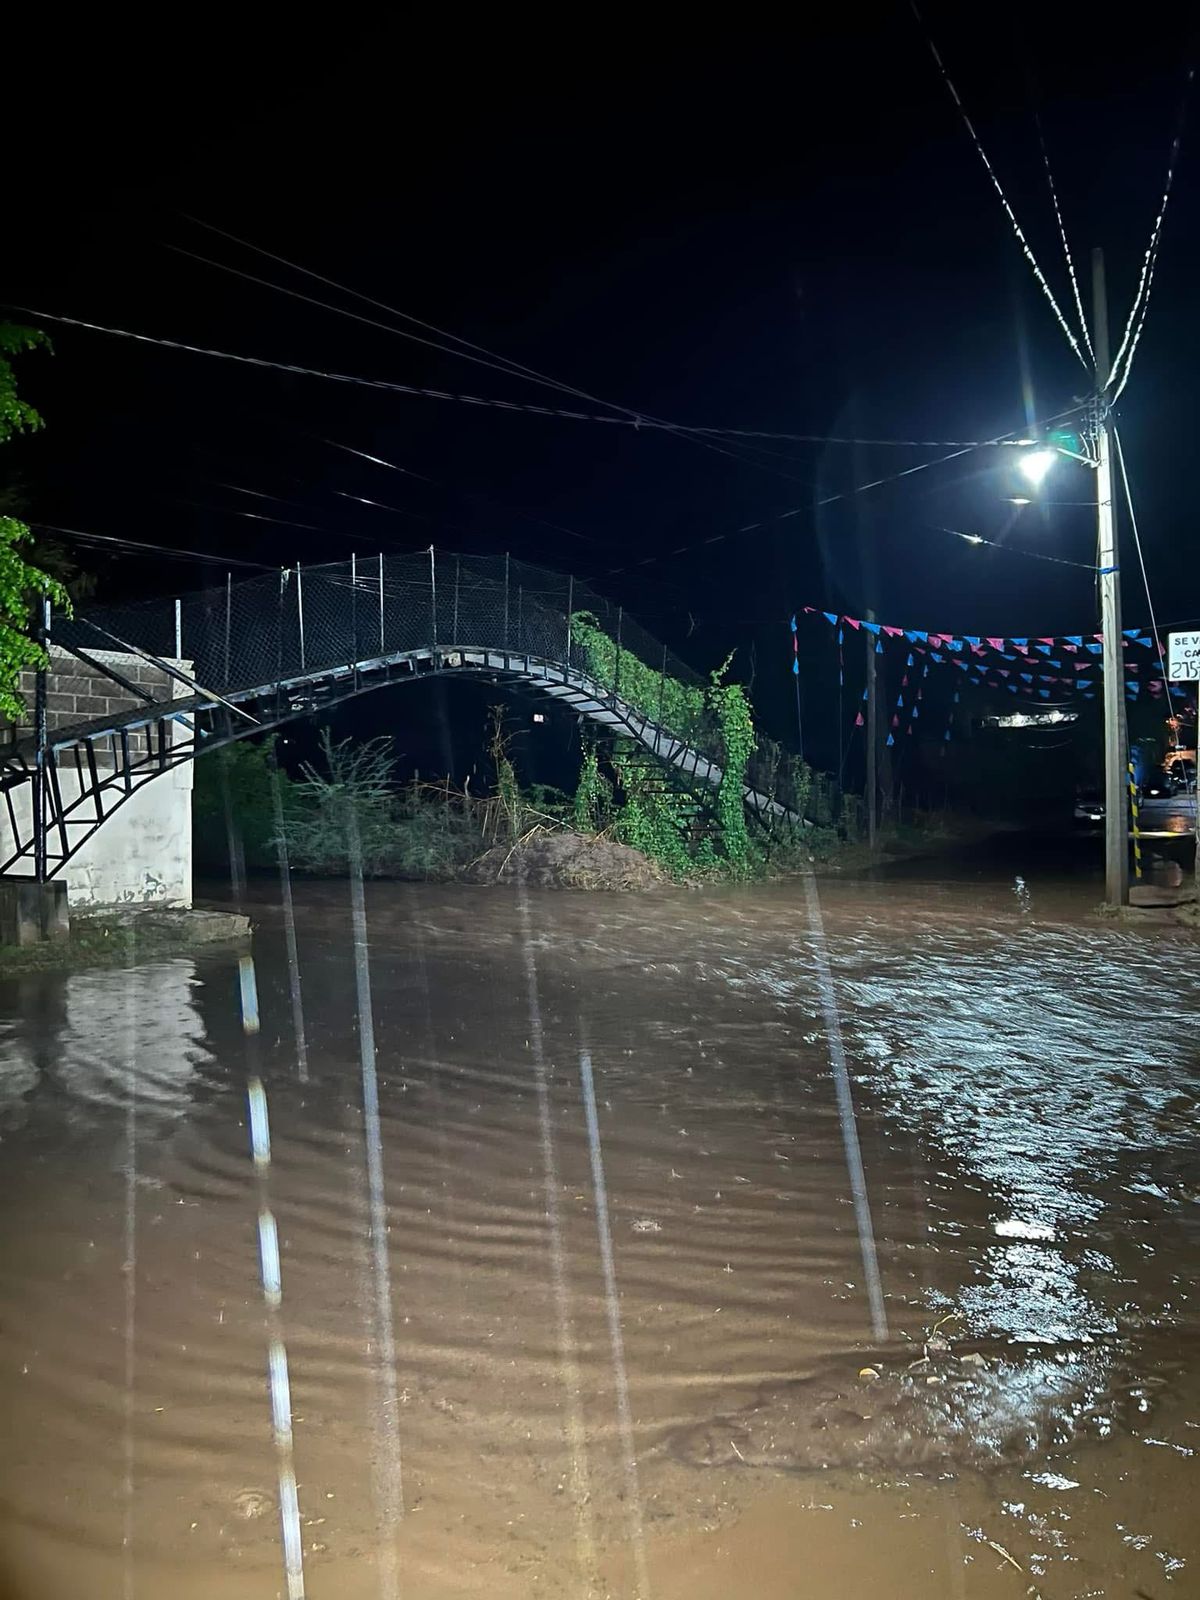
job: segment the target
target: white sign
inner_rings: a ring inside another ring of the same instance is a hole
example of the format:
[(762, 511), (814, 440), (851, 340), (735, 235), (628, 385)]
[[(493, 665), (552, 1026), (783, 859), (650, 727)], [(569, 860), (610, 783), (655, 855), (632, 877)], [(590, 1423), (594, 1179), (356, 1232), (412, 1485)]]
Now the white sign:
[(1200, 681), (1200, 631), (1172, 632), (1169, 636), (1169, 678), (1173, 681)]

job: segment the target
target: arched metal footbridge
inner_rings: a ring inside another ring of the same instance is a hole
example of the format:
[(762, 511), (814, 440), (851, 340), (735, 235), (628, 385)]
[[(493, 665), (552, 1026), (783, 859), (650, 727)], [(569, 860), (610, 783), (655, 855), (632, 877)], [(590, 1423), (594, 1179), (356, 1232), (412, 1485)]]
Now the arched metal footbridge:
[[(110, 684), (107, 715), (78, 721), (47, 705), (44, 679), (36, 686), (33, 729), (21, 729), (0, 755), (0, 787), (6, 800), (12, 843), (0, 875), (45, 880), (57, 874), (109, 815), (146, 782), (201, 753), (323, 711), (362, 693), (435, 675), (482, 678), (526, 688), (639, 745), (673, 783), (713, 796), (721, 778), (719, 726), (695, 695), (680, 695), (674, 685), (702, 688), (703, 680), (615, 606), (575, 579), (503, 557), (462, 556), (433, 550), (287, 569), (186, 596), (48, 620), (47, 637), (56, 665), (65, 656)], [(744, 798), (748, 811), (766, 827), (805, 825), (778, 793), (779, 751), (763, 739), (748, 769)], [(586, 612), (612, 644), (601, 660), (591, 636), (573, 620)]]

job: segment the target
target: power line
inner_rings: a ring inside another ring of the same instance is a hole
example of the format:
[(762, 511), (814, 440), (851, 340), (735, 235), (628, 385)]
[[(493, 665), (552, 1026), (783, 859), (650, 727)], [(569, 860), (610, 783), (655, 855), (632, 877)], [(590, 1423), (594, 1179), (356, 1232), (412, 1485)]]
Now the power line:
[(1026, 237), (960, 96), (950, 76), (934, 40), (926, 25), (915, 0), (910, 0), (911, 10), (924, 35), (933, 58), (996, 192), (1003, 209), (1011, 224), (1018, 242), (1073, 351), (1086, 370), (1091, 370)]
[(190, 560), (227, 567), (247, 568), (262, 571), (276, 570), (268, 564), (220, 555), (169, 547), (149, 542), (132, 540), (122, 537), (102, 534), (35, 521), (33, 527), (86, 542), (113, 546), (137, 552), (149, 552), (185, 560)]
[[(765, 467), (742, 454), (719, 445), (678, 424), (592, 395), (585, 391), (560, 382), (491, 352), (484, 352), (485, 356), (468, 354), (465, 350), (454, 350), (391, 325), (315, 298), (232, 266), (203, 256), (179, 246), (167, 245), (171, 250), (207, 265), (300, 300), (435, 349), (444, 354), (458, 357), (506, 374), (518, 377), (623, 413), (623, 417), (605, 419), (612, 421), (624, 420), (637, 427), (650, 427), (677, 434), (716, 453), (726, 455), (786, 478), (792, 476), (774, 468)], [(224, 235), (245, 248), (265, 255), (298, 272), (317, 277), (343, 293), (365, 299), (356, 291), (318, 274), (310, 274), (308, 269), (232, 235)], [(371, 301), (392, 315), (415, 321), (381, 302)], [(443, 333), (442, 337), (457, 338)]]
[(1077, 568), (1095, 574), (1101, 570), (1093, 563), (1084, 563), (1012, 546), (972, 533), (968, 533), (948, 527), (936, 525), (938, 531), (954, 536), (974, 546), (985, 546), (1009, 554)]
[[(631, 418), (640, 415), (625, 406), (602, 400), (597, 400), (583, 391), (461, 337), (372, 297), (187, 213), (181, 213), (187, 220), (244, 248), (395, 317), (431, 332), (487, 359), (483, 364), (501, 364), (505, 370), (565, 393), (619, 410)], [(391, 327), (392, 332), (404, 337), (415, 337)]]
[[(547, 417), (687, 435), (729, 432), (736, 435), (740, 430), (701, 429), (642, 417), (610, 416), (482, 396), (309, 367), (305, 365), (209, 347), (8, 303), (7, 309), (41, 320), (169, 349), (297, 376), (309, 376), (327, 381), (375, 389), (398, 394)], [(745, 430), (746, 437), (775, 437), (816, 444), (900, 446), (918, 448), (941, 448), (939, 441), (864, 439), (837, 436), (770, 434)], [(983, 448), (996, 440), (961, 441), (961, 449)]]
[[(1074, 406), (1062, 412), (988, 440), (955, 449), (933, 460), (919, 463), (817, 500), (811, 509), (817, 510), (947, 463), (977, 450), (1010, 442), (1021, 436), (1031, 427), (1040, 427), (1076, 414), (1085, 408)], [(669, 552), (647, 556), (623, 566), (607, 569), (600, 576), (608, 577), (663, 561), (740, 535), (761, 530), (801, 515), (808, 507), (800, 506), (769, 516), (762, 520), (685, 544)]]
[(1170, 196), (1186, 118), (1187, 98), (1194, 76), (1194, 67), (1189, 67), (1186, 74), (1176, 128), (1169, 154), (1165, 186), (1147, 250), (1144, 257), (1138, 286), (1118, 353), (1107, 379), (1106, 387), (1111, 387), (1128, 348), (1128, 355), (1121, 380), (1113, 395), (1114, 402), (1119, 398), (1128, 381), (1134, 356), (1145, 321), (1163, 224)]
[(1073, 259), (1062, 213), (1040, 117), (1035, 109), (1034, 117), (1049, 190), (1079, 321), (1080, 329), (1090, 357), (1094, 363), (1094, 352)]

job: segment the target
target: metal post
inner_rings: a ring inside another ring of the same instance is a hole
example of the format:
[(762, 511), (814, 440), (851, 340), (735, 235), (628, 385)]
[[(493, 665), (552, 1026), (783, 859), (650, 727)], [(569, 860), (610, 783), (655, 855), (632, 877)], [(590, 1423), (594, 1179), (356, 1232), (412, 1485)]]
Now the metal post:
[(505, 552), (505, 559), (504, 620), (504, 649), (507, 650), (509, 646), (509, 578), (510, 560), (509, 553)]
[(613, 693), (614, 698), (619, 694), (620, 686), (620, 675), (621, 646), (623, 614), (623, 608), (619, 606), (618, 611), (616, 638), (616, 648)]
[(352, 639), (353, 674), (355, 688), (358, 687), (359, 644), (357, 614), (357, 576), (356, 553), (352, 552), (350, 560), (351, 568)]
[(231, 617), (231, 588), (232, 584), (231, 573), (227, 572), (226, 597), (225, 636), (224, 642), (225, 646), (224, 654), (225, 658), (224, 686), (227, 690), (230, 686)]
[(300, 662), (300, 667), (302, 674), (306, 669), (306, 660), (301, 568), (298, 562), (296, 568), (298, 619)]
[(1105, 776), (1105, 875), (1107, 903), (1118, 906), (1128, 903), (1129, 878), (1127, 828), (1126, 756), (1127, 744), (1120, 583), (1110, 449), (1108, 386), (1110, 358), (1104, 261), (1102, 249), (1092, 250), (1093, 319), (1096, 362), (1096, 406), (1098, 557), (1102, 625)]
[[(47, 663), (38, 668), (35, 681), (35, 764), (33, 786), (34, 873), (36, 883), (44, 883), (47, 878), (46, 805), (47, 728)], [(48, 598), (43, 597), (39, 605), (40, 619), (37, 631), (38, 642), (47, 653), (51, 611)]]
[(379, 602), (379, 643), (380, 655), (384, 653), (385, 646), (384, 641), (385, 637), (384, 622), (384, 559), (382, 551), (379, 556), (379, 580), (378, 584)]
[(461, 557), (455, 556), (455, 580), (453, 614), (452, 645), (457, 646), (458, 642), (459, 594)]
[(436, 577), (435, 549), (432, 543), (429, 549), (431, 589), (431, 634), (430, 639), (432, 651), (436, 656), (438, 631), (437, 622)]
[(178, 597), (175, 601), (175, 658), (177, 662), (182, 659), (182, 630), (181, 601)]
[(663, 725), (665, 702), (665, 688), (667, 649), (664, 644), (662, 651), (662, 658), (660, 672), (660, 689), (658, 715), (658, 725), (659, 731), (656, 735), (656, 753), (657, 753)]
[(523, 653), (528, 654), (525, 643), (523, 627), (523, 586), (518, 585), (518, 621), (517, 648)]
[[(863, 630), (867, 651), (866, 674), (867, 703), (866, 797), (869, 848), (874, 850), (877, 842), (878, 816), (878, 791), (877, 768), (878, 742), (878, 699), (876, 666), (875, 635), (869, 630)], [(874, 620), (874, 610), (867, 610), (867, 620)]]
[(277, 668), (276, 687), (277, 705), (282, 707), (283, 699), (282, 683), (283, 678), (284, 599), (288, 574), (286, 568), (280, 568), (279, 600), (277, 634)]
[(573, 606), (573, 576), (568, 577), (568, 589), (566, 623), (566, 645), (565, 664), (569, 670), (571, 664), (572, 624)]

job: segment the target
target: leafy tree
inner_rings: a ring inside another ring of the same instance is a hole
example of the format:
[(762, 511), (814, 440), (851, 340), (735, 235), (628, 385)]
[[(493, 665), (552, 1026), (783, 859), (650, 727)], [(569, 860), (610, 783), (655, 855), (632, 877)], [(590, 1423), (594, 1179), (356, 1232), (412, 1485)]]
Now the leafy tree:
[[(13, 516), (0, 513), (0, 713), (16, 722), (26, 709), (18, 688), (21, 671), (40, 668), (46, 661), (45, 652), (30, 632), (32, 602), (37, 597), (49, 597), (55, 605), (70, 612), (70, 600), (63, 584), (36, 565), (26, 560), (23, 549), (33, 538), (27, 525)], [(0, 322), (0, 445), (17, 434), (40, 429), (43, 421), (35, 408), (19, 397), (11, 356), (49, 344), (41, 331)]]

